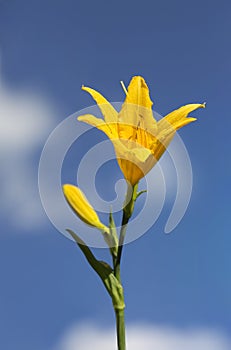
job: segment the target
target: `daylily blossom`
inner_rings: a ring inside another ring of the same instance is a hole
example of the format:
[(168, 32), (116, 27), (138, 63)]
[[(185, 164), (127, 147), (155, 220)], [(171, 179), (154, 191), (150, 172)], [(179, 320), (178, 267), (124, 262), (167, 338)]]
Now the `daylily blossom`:
[(88, 92), (96, 102), (104, 117), (104, 120), (88, 114), (78, 117), (78, 120), (85, 122), (96, 127), (107, 135), (112, 142), (114, 146), (118, 162), (126, 180), (133, 186), (143, 177), (148, 173), (160, 158), (168, 146), (177, 130), (186, 125), (196, 120), (197, 118), (187, 117), (189, 113), (197, 109), (205, 106), (205, 104), (188, 104), (178, 109), (173, 111), (157, 122), (153, 116), (152, 107), (153, 103), (150, 98), (148, 87), (143, 77), (138, 76), (134, 76), (131, 81), (126, 92), (126, 97), (120, 112), (117, 112), (113, 106), (98, 92), (88, 87), (83, 86), (82, 89)]
[(63, 187), (63, 191), (66, 199), (68, 203), (73, 210), (80, 219), (84, 222), (89, 225), (97, 228), (103, 232), (104, 233), (109, 233), (109, 228), (102, 223), (99, 219), (98, 215), (90, 204), (85, 196), (81, 190), (77, 187), (73, 185), (67, 184), (66, 183)]

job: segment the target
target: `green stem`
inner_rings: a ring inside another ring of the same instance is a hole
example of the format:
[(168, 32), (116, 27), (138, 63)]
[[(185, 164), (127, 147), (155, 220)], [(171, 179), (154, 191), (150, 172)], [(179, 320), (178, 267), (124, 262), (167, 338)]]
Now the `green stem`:
[(114, 272), (117, 279), (120, 281), (120, 265), (122, 253), (127, 227), (129, 220), (132, 215), (134, 208), (134, 204), (137, 197), (137, 195), (138, 183), (132, 187), (132, 194), (130, 194), (128, 190), (127, 193), (127, 197), (130, 196), (130, 200), (127, 203), (123, 210), (122, 224), (119, 239), (118, 250), (117, 257), (114, 268)]
[[(128, 219), (124, 210), (123, 213), (122, 226), (121, 228), (119, 240), (118, 252), (114, 267), (114, 272), (115, 276), (120, 283), (121, 283), (120, 269), (120, 265), (122, 253), (123, 245), (125, 237), (127, 225), (129, 218)], [(126, 350), (125, 331), (124, 310), (125, 309), (121, 310), (115, 309), (116, 319), (117, 336), (117, 340), (118, 350)]]
[(125, 238), (127, 226), (129, 219), (126, 214), (124, 210), (123, 213), (122, 225), (120, 233), (118, 250), (117, 257), (115, 264), (115, 265), (114, 269), (116, 278), (120, 281), (120, 265), (122, 253), (124, 240)]
[[(116, 321), (117, 336), (117, 340), (118, 350), (126, 350), (125, 331), (124, 310), (125, 309), (115, 309)], [(123, 219), (122, 224), (119, 241), (119, 245), (118, 250), (117, 259), (115, 262), (114, 268), (114, 272), (115, 276), (120, 283), (121, 283), (120, 269), (120, 264), (123, 245), (126, 232), (126, 230), (127, 224), (129, 219), (125, 220), (125, 213), (123, 213)]]
[[(134, 205), (136, 198), (137, 194), (137, 190), (138, 184), (137, 184), (133, 187), (132, 191), (132, 195), (129, 201), (125, 207), (124, 206), (123, 212), (122, 223), (120, 232), (118, 248), (117, 256), (116, 260), (113, 261), (114, 269), (114, 275), (121, 284), (120, 268), (122, 253), (127, 227), (129, 220), (132, 215), (134, 209)], [(117, 334), (117, 338), (118, 350), (126, 350), (125, 332), (124, 309), (115, 309), (116, 321)], [(128, 197), (129, 193), (127, 193)]]
[(124, 309), (122, 310), (117, 310), (119, 309), (115, 310), (116, 319), (117, 335), (117, 340), (118, 350), (124, 350), (126, 349), (125, 336), (125, 328), (124, 313)]

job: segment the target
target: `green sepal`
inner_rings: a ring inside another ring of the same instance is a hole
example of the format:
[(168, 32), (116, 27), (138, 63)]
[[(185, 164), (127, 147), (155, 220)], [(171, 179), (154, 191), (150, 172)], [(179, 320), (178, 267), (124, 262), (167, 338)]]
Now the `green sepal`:
[(67, 228), (67, 231), (72, 237), (75, 241), (85, 256), (87, 260), (91, 266), (97, 273), (101, 279), (106, 289), (111, 297), (113, 305), (115, 310), (122, 310), (125, 308), (123, 292), (123, 288), (121, 284), (113, 274), (113, 270), (106, 262), (97, 260), (89, 248), (81, 238), (71, 230)]
[(138, 192), (137, 192), (135, 200), (137, 200), (138, 197), (144, 193), (148, 192), (146, 191), (148, 190), (142, 190)]

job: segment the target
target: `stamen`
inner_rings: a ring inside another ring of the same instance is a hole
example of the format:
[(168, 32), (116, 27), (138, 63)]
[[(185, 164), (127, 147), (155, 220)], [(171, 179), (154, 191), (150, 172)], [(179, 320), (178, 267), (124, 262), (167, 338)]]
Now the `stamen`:
[(120, 83), (126, 95), (128, 94), (128, 92), (123, 82), (124, 81), (120, 81)]

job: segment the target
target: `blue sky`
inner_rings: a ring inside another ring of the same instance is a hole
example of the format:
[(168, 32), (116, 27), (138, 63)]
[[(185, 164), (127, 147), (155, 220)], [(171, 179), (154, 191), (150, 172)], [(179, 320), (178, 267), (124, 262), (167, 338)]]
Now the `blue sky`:
[[(194, 185), (191, 201), (187, 212), (179, 226), (169, 236), (162, 233), (170, 209), (166, 206), (155, 226), (140, 239), (126, 246), (123, 258), (123, 277), (127, 303), (126, 318), (128, 323), (141, 322), (184, 329), (188, 327), (216, 329), (228, 334), (231, 326), (230, 229), (230, 130), (231, 124), (229, 112), (231, 58), (230, 37), (230, 16), (231, 6), (228, 1), (213, 2), (209, 1), (158, 1), (94, 2), (23, 0), (19, 1), (0, 1), (0, 75), (2, 96), (11, 97), (2, 101), (5, 109), (1, 110), (2, 132), (0, 159), (2, 160), (1, 185), (0, 284), (0, 348), (7, 350), (53, 350), (61, 336), (71, 325), (89, 320), (99, 325), (113, 326), (114, 319), (110, 302), (97, 277), (89, 268), (80, 252), (73, 243), (60, 235), (38, 205), (41, 216), (29, 219), (37, 200), (37, 173), (39, 157), (48, 134), (59, 123), (73, 113), (92, 104), (91, 98), (79, 88), (84, 84), (95, 87), (113, 101), (121, 101), (125, 96), (118, 81), (123, 80), (127, 85), (132, 75), (143, 75), (148, 83), (156, 111), (163, 114), (185, 103), (207, 101), (207, 109), (196, 112), (199, 121), (183, 129), (180, 134), (187, 147), (193, 167)], [(27, 115), (26, 126), (31, 125), (33, 139), (22, 147), (24, 131), (20, 123), (24, 110)], [(4, 112), (13, 106), (15, 101), (15, 107), (11, 120)], [(10, 120), (12, 130), (8, 139), (4, 139), (7, 129)], [(107, 257), (106, 251), (96, 250), (97, 256)], [(33, 119), (30, 125), (30, 110), (34, 111)], [(20, 105), (21, 111), (16, 107), (19, 100), (23, 101)], [(50, 123), (47, 116), (52, 115)], [(18, 219), (23, 215), (25, 221)]]

